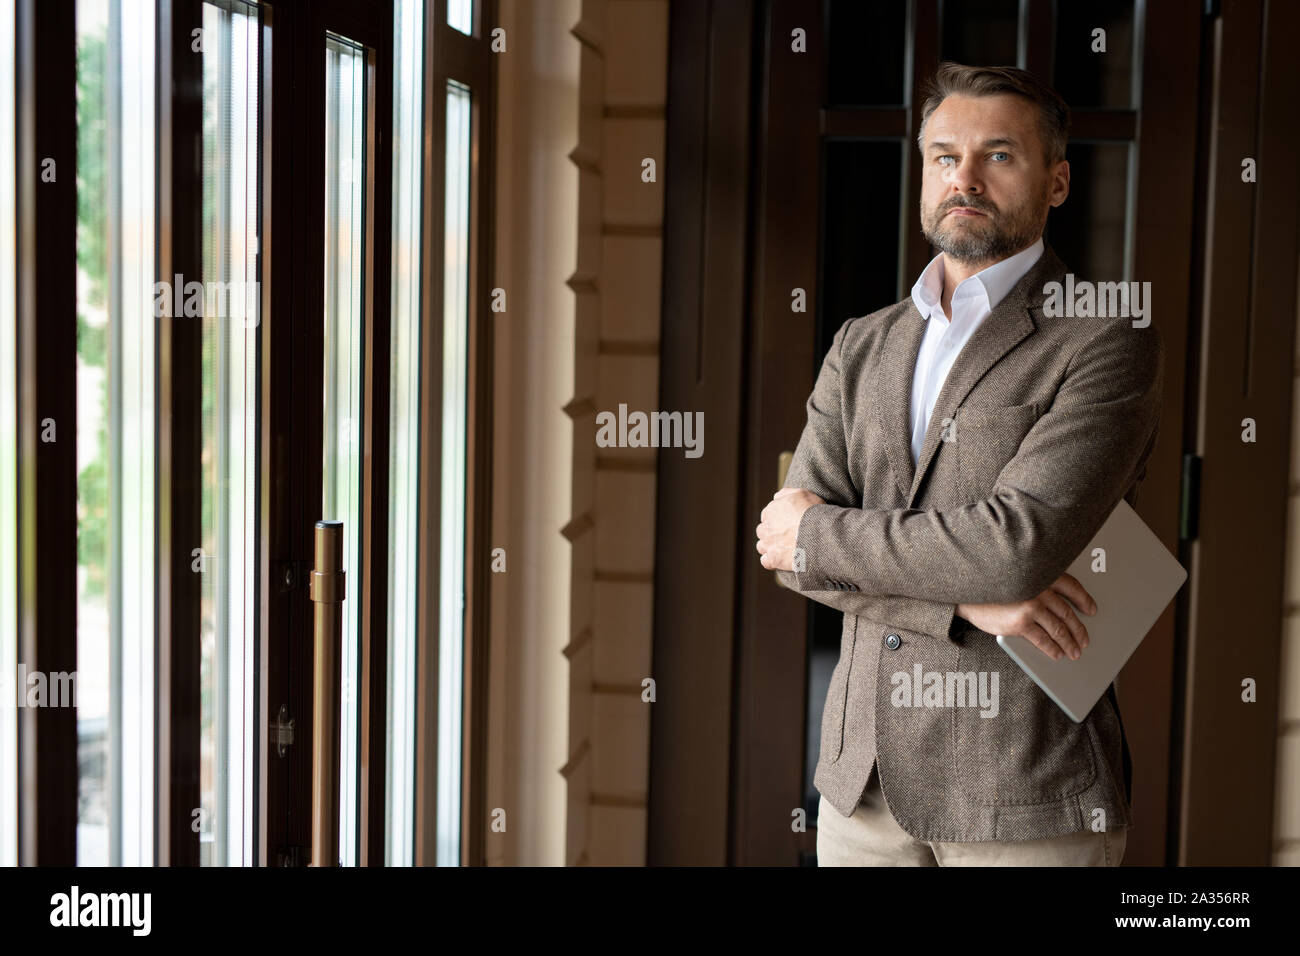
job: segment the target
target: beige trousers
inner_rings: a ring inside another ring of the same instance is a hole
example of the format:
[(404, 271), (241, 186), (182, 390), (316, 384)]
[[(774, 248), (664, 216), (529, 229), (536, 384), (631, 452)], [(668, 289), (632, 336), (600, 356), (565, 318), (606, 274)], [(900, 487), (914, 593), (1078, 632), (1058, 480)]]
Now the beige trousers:
[(817, 827), (817, 857), (819, 866), (1119, 866), (1126, 843), (1126, 830), (1095, 832), (1086, 830), (1055, 838), (1026, 841), (939, 842), (918, 840), (901, 828), (887, 807), (879, 782), (879, 773), (873, 769), (869, 785), (851, 817), (845, 818), (823, 796), (820, 800)]

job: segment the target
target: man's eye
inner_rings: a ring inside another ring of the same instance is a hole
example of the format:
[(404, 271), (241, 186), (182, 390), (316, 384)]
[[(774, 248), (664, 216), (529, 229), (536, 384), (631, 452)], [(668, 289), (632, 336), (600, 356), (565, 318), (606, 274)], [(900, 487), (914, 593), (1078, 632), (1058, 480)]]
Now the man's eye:
[(948, 155), (942, 155), (937, 158), (938, 163), (941, 165), (947, 165), (946, 160), (954, 160), (955, 157)]
[[(1009, 158), (1009, 154), (1005, 152), (995, 152), (992, 156), (994, 159), (1000, 162), (1005, 161)], [(997, 158), (1001, 157), (1001, 159)]]

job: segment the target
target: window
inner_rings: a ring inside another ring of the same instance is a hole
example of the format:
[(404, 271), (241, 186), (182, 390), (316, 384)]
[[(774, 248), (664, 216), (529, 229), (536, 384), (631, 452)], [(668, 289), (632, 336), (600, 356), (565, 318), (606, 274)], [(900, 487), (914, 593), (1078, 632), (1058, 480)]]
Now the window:
[[(152, 0), (75, 0), (71, 36), (53, 5), (34, 4), (33, 58), (16, 48), (26, 5), (0, 0), (0, 57), (23, 70), (0, 71), (0, 692), (14, 694), (19, 654), (32, 654), (76, 703), (54, 714), (0, 708), (0, 821), (24, 820), (35, 861), (106, 865), (302, 865), (312, 854), (302, 797), (313, 786), (310, 526), (317, 518), (342, 522), (346, 587), (339, 658), (338, 863), (460, 863), (462, 734), (469, 728), (463, 672), (476, 651), (465, 608), (475, 596), (466, 510), (477, 486), (469, 480), (480, 428), (471, 397), (478, 264), (486, 263), (478, 222), (481, 104), (490, 93), (491, 57), (473, 31), (481, 10), (466, 0), (433, 17), (425, 0), (366, 5), (330, 0), (307, 6), (212, 0), (168, 10)], [(68, 143), (67, 190), (29, 193), (17, 183), (41, 157), (27, 136), (27, 76), (34, 78), (37, 135)], [(26, 459), (24, 449), (39, 437), (33, 407), (56, 407), (60, 454)], [(29, 720), (45, 753), (29, 788), (17, 762)], [(478, 48), (448, 75), (425, 52), (451, 43)], [(0, 830), (0, 864), (16, 862), (29, 845), (13, 825)], [(64, 625), (23, 630), (37, 610)], [(28, 566), (37, 599), (24, 602), (18, 586)], [(392, 74), (376, 72), (392, 41)]]
[(437, 865), (452, 866), (459, 864), (464, 635), (466, 467), (466, 438), (468, 383), (470, 173), (473, 168), (471, 130), (471, 94), (468, 86), (449, 80), (446, 90), (446, 181), (443, 343), (441, 560), (439, 645), (440, 649), (437, 826), (438, 838)]
[(473, 35), (473, 0), (447, 0), (447, 22), (449, 26), (458, 31), (467, 35)]
[(202, 547), (197, 559), (201, 575), (200, 862), (205, 865), (253, 864), (254, 738), (254, 683), (257, 480), (258, 450), (257, 363), (260, 308), (258, 261), (258, 22), (256, 8), (236, 1), (225, 5), (203, 4), (203, 112), (202, 221), (203, 251), (201, 507)]
[(343, 636), (340, 662), (341, 694), (340, 817), (340, 861), (345, 866), (357, 865), (358, 765), (359, 610), (361, 605), (361, 500), (363, 353), (364, 212), (363, 208), (366, 56), (363, 48), (341, 37), (329, 37), (326, 52), (325, 143), (325, 271), (322, 519), (344, 522), (344, 564), (347, 598), (343, 603)]
[(397, 0), (394, 18), (394, 68), (391, 343), (391, 367), (389, 507), (390, 558), (389, 562), (386, 835), (385, 864), (413, 865), (415, 831), (416, 658), (419, 588), (418, 549), (419, 512), (420, 302), (422, 167), (421, 161), (423, 20), (420, 0)]
[(77, 673), (74, 681), (77, 716), (79, 783), (77, 862), (83, 865), (139, 865), (153, 862), (154, 456), (155, 291), (154, 286), (154, 4), (145, 0), (78, 0), (76, 8), (78, 165), (77, 314)]

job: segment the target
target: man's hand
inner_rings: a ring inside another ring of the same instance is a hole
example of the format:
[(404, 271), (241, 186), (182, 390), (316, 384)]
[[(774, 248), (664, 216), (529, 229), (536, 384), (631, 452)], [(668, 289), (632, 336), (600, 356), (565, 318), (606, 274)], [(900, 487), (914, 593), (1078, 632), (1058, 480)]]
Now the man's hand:
[(776, 492), (772, 501), (762, 510), (760, 523), (756, 528), (757, 539), (756, 548), (760, 555), (763, 567), (770, 570), (793, 571), (793, 554), (796, 544), (799, 525), (804, 512), (813, 505), (825, 503), (824, 499), (809, 491), (793, 488), (784, 488)]
[(1065, 654), (1077, 660), (1082, 649), (1087, 647), (1090, 641), (1086, 628), (1075, 614), (1075, 606), (1088, 615), (1096, 614), (1096, 603), (1076, 578), (1066, 572), (1038, 596), (1024, 602), (1009, 604), (957, 604), (955, 614), (969, 621), (981, 630), (996, 635), (1021, 635), (1055, 661)]

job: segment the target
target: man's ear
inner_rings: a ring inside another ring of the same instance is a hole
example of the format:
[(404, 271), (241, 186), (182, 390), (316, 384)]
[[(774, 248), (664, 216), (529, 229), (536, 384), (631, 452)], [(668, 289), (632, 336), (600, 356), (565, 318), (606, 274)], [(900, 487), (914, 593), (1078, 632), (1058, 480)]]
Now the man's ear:
[(1069, 193), (1070, 177), (1070, 171), (1069, 162), (1064, 160), (1054, 165), (1051, 173), (1049, 197), (1051, 207), (1058, 207), (1063, 204)]

